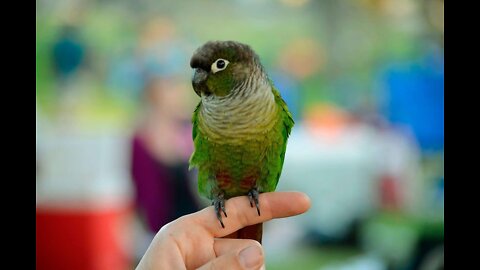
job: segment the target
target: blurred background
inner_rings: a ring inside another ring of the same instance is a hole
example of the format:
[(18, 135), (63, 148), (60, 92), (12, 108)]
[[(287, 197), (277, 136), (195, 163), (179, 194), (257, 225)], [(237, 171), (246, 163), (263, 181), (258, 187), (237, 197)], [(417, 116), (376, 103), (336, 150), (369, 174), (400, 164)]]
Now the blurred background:
[(208, 40), (234, 40), (250, 44), (260, 56), (267, 71), (286, 101), (296, 121), (288, 146), (284, 168), (277, 190), (297, 190), (305, 192), (313, 199), (310, 211), (301, 216), (267, 222), (264, 231), (267, 269), (388, 270), (443, 269), (444, 207), (444, 68), (443, 64), (444, 0), (255, 0), (204, 1), (144, 0), (129, 1), (89, 0), (37, 0), (36, 19), (36, 145), (37, 149), (36, 208), (37, 269), (134, 269), (156, 231), (169, 221), (210, 204), (197, 194), (195, 172), (186, 170), (192, 149), (190, 117), (198, 100), (191, 87), (189, 61), (194, 50)]

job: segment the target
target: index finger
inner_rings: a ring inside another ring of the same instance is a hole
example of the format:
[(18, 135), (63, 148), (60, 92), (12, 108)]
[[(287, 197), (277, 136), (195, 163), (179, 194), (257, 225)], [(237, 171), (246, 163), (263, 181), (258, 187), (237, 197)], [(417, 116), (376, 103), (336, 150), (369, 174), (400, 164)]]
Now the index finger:
[(246, 226), (261, 223), (276, 218), (280, 218), (298, 215), (307, 211), (310, 207), (310, 199), (306, 194), (299, 192), (271, 192), (259, 194), (259, 204), (261, 212), (260, 217), (257, 213), (256, 209), (251, 207), (247, 196), (236, 197), (229, 199), (225, 202), (225, 206), (228, 217), (221, 216), (225, 227), (223, 229), (217, 218), (213, 206), (208, 207), (198, 212), (192, 214), (191, 218), (199, 225), (203, 227), (215, 237), (221, 237), (226, 236)]

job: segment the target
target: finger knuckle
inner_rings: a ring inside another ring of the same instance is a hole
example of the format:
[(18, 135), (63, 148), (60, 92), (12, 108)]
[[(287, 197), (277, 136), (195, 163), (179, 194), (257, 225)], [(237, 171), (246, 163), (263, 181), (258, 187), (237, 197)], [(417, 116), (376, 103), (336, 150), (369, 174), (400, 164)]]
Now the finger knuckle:
[(235, 207), (232, 207), (234, 210), (232, 214), (233, 214), (242, 226), (246, 226), (249, 225), (249, 218), (247, 214), (247, 211), (239, 211), (237, 210), (241, 207), (240, 206), (236, 200), (233, 205)]

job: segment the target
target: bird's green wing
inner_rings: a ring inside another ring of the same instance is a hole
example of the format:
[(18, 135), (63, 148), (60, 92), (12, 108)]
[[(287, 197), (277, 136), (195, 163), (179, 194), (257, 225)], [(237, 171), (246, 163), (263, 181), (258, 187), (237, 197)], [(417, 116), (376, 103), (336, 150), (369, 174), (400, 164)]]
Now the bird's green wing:
[(273, 190), (275, 189), (278, 183), (283, 166), (285, 157), (287, 142), (288, 138), (295, 123), (294, 122), (292, 115), (289, 111), (287, 105), (280, 95), (277, 89), (272, 85), (272, 91), (274, 95), (276, 104), (281, 107), (279, 126), (277, 127), (281, 133), (279, 145), (280, 155), (280, 159), (279, 170), (274, 180), (273, 185)]
[[(200, 110), (201, 106), (201, 100), (196, 107), (193, 113), (192, 118), (192, 137), (194, 144), (198, 143), (196, 141), (198, 134), (198, 120), (199, 122), (198, 114)], [(197, 165), (194, 159), (195, 156), (197, 151), (194, 151), (191, 156), (189, 162), (189, 170), (196, 166)]]
[(276, 103), (279, 104), (282, 110), (281, 112), (282, 116), (282, 119), (284, 127), (284, 139), (287, 140), (295, 123), (294, 122), (292, 115), (288, 109), (286, 102), (283, 99), (277, 89), (273, 86), (272, 89), (273, 95), (274, 93)]

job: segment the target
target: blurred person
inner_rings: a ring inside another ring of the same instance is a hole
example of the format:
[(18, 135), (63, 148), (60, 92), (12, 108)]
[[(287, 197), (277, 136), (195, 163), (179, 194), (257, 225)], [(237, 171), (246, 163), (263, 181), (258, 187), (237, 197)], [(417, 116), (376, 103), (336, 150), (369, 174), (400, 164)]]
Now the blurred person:
[(174, 22), (167, 17), (154, 17), (146, 22), (146, 23), (142, 29), (137, 46), (142, 63), (145, 67), (147, 69), (157, 73), (174, 72), (178, 73), (184, 71), (184, 67), (189, 65), (184, 56), (188, 51), (182, 40), (177, 34), (177, 30)]
[(276, 60), (276, 64), (272, 73), (272, 79), (277, 85), (280, 93), (288, 105), (293, 117), (295, 121), (301, 120), (304, 116), (302, 110), (303, 104), (302, 100), (306, 94), (301, 92), (310, 87), (305, 85), (313, 77), (323, 70), (326, 61), (322, 46), (316, 41), (311, 38), (304, 37), (295, 39), (287, 43), (280, 51)]
[(63, 128), (74, 129), (76, 125), (75, 123), (76, 111), (83, 101), (85, 96), (89, 89), (89, 84), (94, 81), (88, 77), (88, 72), (84, 73), (83, 71), (87, 71), (87, 55), (88, 51), (86, 42), (81, 34), (81, 21), (77, 19), (66, 20), (60, 29), (59, 34), (53, 45), (51, 55), (52, 59), (56, 90), (56, 113), (57, 119)]
[(61, 27), (59, 38), (54, 42), (52, 55), (55, 74), (59, 82), (63, 83), (75, 75), (83, 63), (84, 64), (86, 47), (80, 36), (78, 27), (76, 25), (68, 24)]
[(177, 30), (173, 21), (166, 17), (154, 17), (149, 19), (138, 29), (139, 35), (132, 47), (125, 52), (114, 59), (109, 72), (107, 82), (116, 95), (125, 95), (129, 97), (138, 98), (145, 87), (146, 81), (143, 73), (156, 74), (164, 76), (177, 75), (185, 71), (184, 67), (188, 65), (184, 56), (188, 51), (181, 37), (176, 34)]
[(213, 205), (198, 212), (179, 218), (163, 227), (156, 235), (137, 267), (136, 270), (151, 269), (264, 269), (265, 259), (263, 248), (257, 241), (246, 239), (233, 239), (223, 238), (244, 227), (264, 222), (272, 219), (298, 215), (307, 211), (310, 206), (310, 199), (304, 193), (296, 192), (272, 192), (259, 194), (262, 216), (248, 214), (250, 209), (246, 196), (232, 198), (226, 201), (226, 206), (229, 210), (229, 214), (225, 221), (226, 227), (222, 228), (214, 218)]
[(421, 51), (419, 56), (413, 57), (400, 61), (390, 61), (383, 69), (380, 74), (379, 80), (382, 86), (382, 95), (385, 97), (381, 105), (383, 113), (392, 125), (405, 128), (413, 133), (420, 147), (423, 152), (439, 152), (443, 151), (444, 143), (444, 63), (443, 52), (438, 44), (431, 44)]
[(193, 149), (191, 138), (191, 124), (183, 104), (184, 100), (182, 85), (178, 80), (172, 77), (160, 77), (156, 76), (149, 79), (144, 90), (145, 112), (132, 139), (131, 173), (136, 193), (136, 206), (141, 219), (147, 230), (152, 233), (156, 233), (163, 225), (183, 215), (197, 211), (199, 207), (191, 187), (191, 178), (188, 172), (188, 158)]

